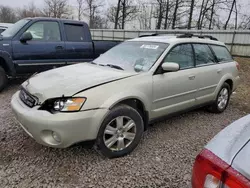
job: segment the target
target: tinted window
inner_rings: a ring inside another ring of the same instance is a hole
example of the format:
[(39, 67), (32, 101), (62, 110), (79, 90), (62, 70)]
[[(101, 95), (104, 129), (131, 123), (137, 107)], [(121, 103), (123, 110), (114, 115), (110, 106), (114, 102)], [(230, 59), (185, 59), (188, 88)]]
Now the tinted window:
[(226, 61), (231, 61), (232, 59), (232, 57), (226, 47), (222, 46), (211, 45), (212, 48), (219, 62)]
[(36, 22), (29, 27), (26, 31), (31, 33), (33, 38), (32, 40), (37, 40), (54, 41), (60, 41), (61, 39), (59, 26), (57, 22), (48, 22), (42, 21), (40, 22)]
[(170, 52), (166, 57), (164, 60), (164, 62), (171, 62), (178, 63), (180, 65), (180, 69), (191, 68), (189, 67), (194, 67), (194, 63), (193, 54), (192, 46), (189, 44), (182, 44), (173, 48)]
[(66, 34), (67, 41), (76, 42), (80, 42), (84, 41), (84, 30), (83, 25), (78, 25), (66, 24), (64, 25)]
[(193, 44), (195, 53), (196, 64), (197, 66), (207, 64), (216, 63), (215, 57), (214, 56), (208, 45), (204, 44)]

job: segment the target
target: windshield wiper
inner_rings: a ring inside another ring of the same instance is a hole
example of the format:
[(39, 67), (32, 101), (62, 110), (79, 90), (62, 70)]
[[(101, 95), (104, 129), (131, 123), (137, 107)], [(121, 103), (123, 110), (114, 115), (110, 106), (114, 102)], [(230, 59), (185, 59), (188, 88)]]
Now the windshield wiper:
[(106, 66), (120, 70), (125, 70), (123, 68), (117, 65), (109, 64), (104, 65)]

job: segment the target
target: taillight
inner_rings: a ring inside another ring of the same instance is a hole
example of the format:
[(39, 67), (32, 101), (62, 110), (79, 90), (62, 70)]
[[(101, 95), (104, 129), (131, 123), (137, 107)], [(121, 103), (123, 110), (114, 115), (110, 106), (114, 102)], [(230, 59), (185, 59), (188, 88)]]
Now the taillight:
[[(193, 168), (192, 183), (193, 188), (201, 188), (205, 187), (205, 183), (209, 180), (206, 179), (213, 179), (213, 186), (210, 182), (210, 188), (214, 188), (213, 187), (217, 188), (221, 179), (222, 179), (222, 175), (225, 169), (226, 169), (230, 166), (225, 162), (223, 161), (208, 150), (204, 149), (197, 157)], [(206, 184), (206, 188), (209, 188), (208, 184), (207, 186)], [(220, 180), (216, 182), (216, 179), (218, 180)]]
[(232, 188), (249, 188), (250, 186), (250, 180), (249, 180), (241, 174), (234, 169), (230, 167), (231, 168), (228, 168), (225, 175), (225, 179), (224, 183), (229, 187)]
[(237, 70), (239, 71), (240, 70), (240, 66), (238, 62), (234, 62), (236, 63)]
[(232, 168), (225, 162), (218, 157), (210, 151), (206, 149), (205, 148), (197, 157), (193, 168), (192, 183), (192, 187), (195, 188), (249, 188), (250, 186), (250, 181), (243, 176)]

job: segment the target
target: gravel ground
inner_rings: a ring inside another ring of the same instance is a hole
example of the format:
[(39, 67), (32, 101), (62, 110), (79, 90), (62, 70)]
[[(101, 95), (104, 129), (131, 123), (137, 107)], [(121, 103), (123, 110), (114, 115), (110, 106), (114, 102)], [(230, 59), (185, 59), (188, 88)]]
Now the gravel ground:
[(24, 133), (14, 118), (10, 108), (10, 103), (11, 97), (18, 88), (19, 83), (13, 83), (5, 91), (0, 94), (0, 102), (1, 106), (0, 113), (0, 187), (71, 187), (157, 187), (176, 187), (180, 188), (191, 187), (190, 183), (192, 166), (196, 155), (211, 138), (222, 129), (233, 121), (245, 115), (245, 114), (230, 105), (224, 113), (220, 114), (213, 114), (200, 110), (193, 111), (152, 125), (144, 135), (140, 144), (134, 152), (128, 156), (121, 158), (110, 160), (102, 157), (92, 149), (84, 145), (79, 145), (64, 149), (54, 149), (42, 146), (38, 144)]

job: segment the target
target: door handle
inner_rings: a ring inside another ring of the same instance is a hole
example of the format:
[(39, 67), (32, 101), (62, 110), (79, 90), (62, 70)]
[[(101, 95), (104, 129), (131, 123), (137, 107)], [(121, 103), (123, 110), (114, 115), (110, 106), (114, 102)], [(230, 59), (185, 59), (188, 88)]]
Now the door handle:
[(189, 78), (190, 80), (194, 80), (195, 79), (195, 75), (190, 75)]
[(217, 72), (219, 75), (222, 71), (222, 69), (218, 69)]
[(58, 50), (63, 50), (64, 49), (63, 46), (56, 46), (55, 49)]

